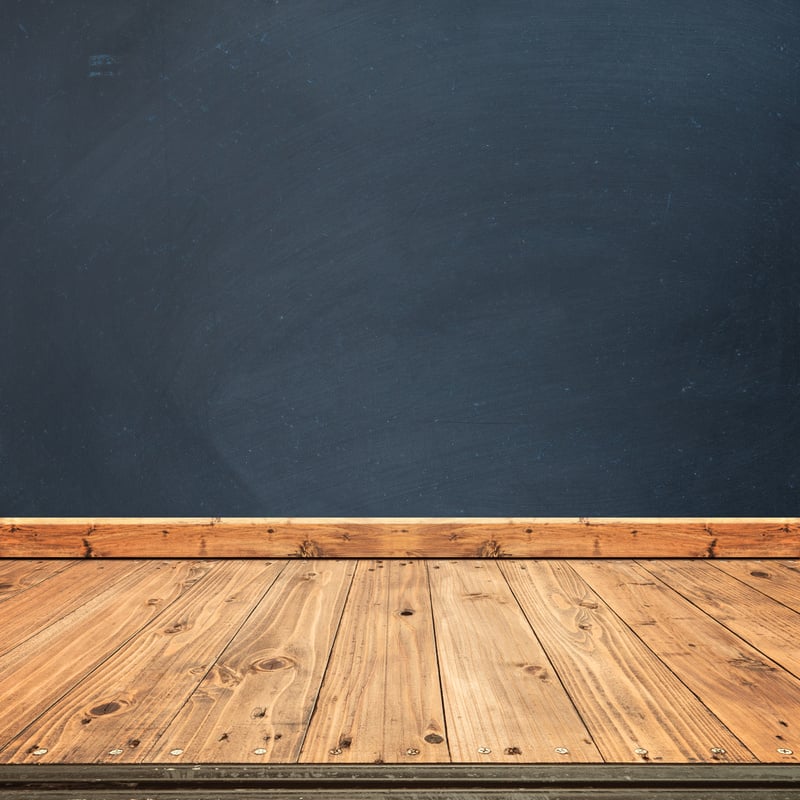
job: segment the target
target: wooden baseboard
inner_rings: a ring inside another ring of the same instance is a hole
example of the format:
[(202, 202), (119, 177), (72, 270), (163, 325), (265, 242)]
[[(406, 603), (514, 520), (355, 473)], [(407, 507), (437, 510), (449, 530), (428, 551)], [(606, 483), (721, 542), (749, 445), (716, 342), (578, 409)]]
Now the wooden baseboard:
[(668, 558), (800, 558), (800, 518), (358, 518), (263, 518), (0, 518), (0, 558), (290, 558), (294, 557), (367, 558)]

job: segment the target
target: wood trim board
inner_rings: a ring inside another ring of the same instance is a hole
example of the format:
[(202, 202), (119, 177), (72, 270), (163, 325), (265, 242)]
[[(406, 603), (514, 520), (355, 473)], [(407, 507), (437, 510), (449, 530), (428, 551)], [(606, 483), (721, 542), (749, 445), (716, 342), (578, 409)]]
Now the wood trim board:
[(689, 800), (798, 800), (800, 796), (800, 768), (789, 765), (644, 765), (625, 766), (598, 764), (553, 766), (549, 765), (465, 766), (443, 765), (351, 765), (346, 768), (323, 765), (260, 766), (233, 764), (163, 766), (105, 765), (9, 766), (0, 768), (0, 796), (6, 800), (33, 800), (41, 797), (98, 800), (190, 798), (194, 800), (239, 800), (277, 798), (282, 800), (358, 798), (365, 800), (505, 800), (511, 796), (520, 800), (598, 800)]
[(800, 517), (767, 518), (438, 518), (89, 518), (0, 518), (0, 558), (287, 558), (291, 557), (378, 558), (783, 558), (800, 558)]

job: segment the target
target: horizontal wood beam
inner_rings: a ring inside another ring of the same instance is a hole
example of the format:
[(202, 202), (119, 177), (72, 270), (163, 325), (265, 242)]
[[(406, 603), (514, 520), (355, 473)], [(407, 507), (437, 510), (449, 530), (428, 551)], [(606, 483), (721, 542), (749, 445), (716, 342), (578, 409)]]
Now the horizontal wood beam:
[(800, 518), (359, 518), (86, 518), (0, 518), (0, 558), (246, 558), (328, 557), (333, 558), (670, 558), (800, 558)]
[(0, 766), (0, 795), (11, 800), (39, 800), (44, 797), (96, 800), (128, 800), (145, 796), (154, 800), (173, 800), (177, 797), (199, 800), (313, 800), (350, 800), (355, 797), (364, 800), (431, 800), (482, 800), (512, 797), (522, 800), (690, 800), (800, 800), (800, 771), (796, 766), (675, 764), (669, 765), (503, 765), (350, 765), (347, 769), (325, 765), (122, 765), (81, 765)]

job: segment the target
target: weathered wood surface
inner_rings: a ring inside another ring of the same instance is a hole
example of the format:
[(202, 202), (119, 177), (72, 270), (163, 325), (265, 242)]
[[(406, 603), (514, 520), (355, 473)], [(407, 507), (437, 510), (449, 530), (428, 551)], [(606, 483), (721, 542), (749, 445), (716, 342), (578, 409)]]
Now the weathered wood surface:
[(231, 760), (256, 762), (293, 763), (297, 761), (315, 704), (355, 568), (353, 561), (294, 561), (286, 566), (261, 602), (253, 610), (234, 639), (205, 676), (153, 747), (138, 757), (147, 762), (174, 762), (173, 749), (183, 749), (181, 760), (221, 762)]
[(679, 561), (673, 562), (653, 560), (643, 564), (650, 572), (721, 624), (800, 679), (800, 613), (770, 598), (753, 588), (734, 580), (711, 564)]
[(768, 596), (796, 610), (800, 610), (800, 562), (796, 561), (756, 560), (727, 560), (716, 562), (717, 568), (758, 590)]
[(449, 746), (453, 761), (486, 763), (498, 761), (557, 762), (600, 762), (602, 757), (559, 680), (551, 662), (535, 635), (496, 563), (492, 561), (434, 561), (428, 565), (431, 578), (431, 590)]
[(39, 560), (11, 561), (0, 561), (0, 603), (32, 587), (69, 568), (71, 564), (65, 561)]
[(263, 558), (318, 557), (353, 558), (471, 558), (475, 557), (558, 558), (695, 558), (766, 557), (800, 558), (800, 518), (534, 518), (524, 519), (478, 518), (218, 518), (193, 519), (165, 518), (0, 518), (0, 558), (98, 558), (102, 557)]
[[(153, 562), (135, 563), (123, 575), (70, 613), (49, 625), (0, 657), (0, 749), (30, 725), (34, 739), (40, 728), (35, 724), (38, 718), (66, 693), (83, 681), (147, 623), (156, 618), (177, 598), (203, 577), (210, 567), (200, 562)], [(13, 750), (6, 747), (0, 754), (0, 761), (14, 760)], [(77, 580), (78, 570), (71, 570)]]
[(78, 561), (0, 604), (4, 627), (12, 637), (0, 661), (0, 764), (103, 763), (113, 767), (127, 762), (164, 763), (176, 769), (197, 763), (350, 764), (379, 762), (423, 768), (432, 763), (509, 764), (647, 761), (647, 768), (666, 763), (758, 761), (798, 766), (800, 718), (800, 681), (795, 675), (798, 608), (788, 604), (795, 562), (742, 562), (751, 580), (767, 582), (784, 600), (776, 599), (725, 571), (733, 562), (596, 560), (288, 560)]
[[(136, 586), (126, 580), (142, 562), (103, 560), (88, 563), (78, 562), (82, 565), (80, 569), (63, 569), (53, 573), (47, 578), (7, 599), (0, 609), (2, 632), (0, 636), (0, 656), (32, 636), (41, 635), (50, 624), (59, 623), (89, 601), (110, 588), (109, 599), (113, 601), (118, 591), (123, 591), (126, 586)], [(73, 566), (67, 562), (60, 562), (64, 567)]]
[(800, 681), (745, 641), (731, 632), (659, 580), (643, 566), (635, 563), (587, 561), (574, 563), (573, 567), (648, 646), (761, 761), (800, 761)]
[(539, 639), (550, 656), (559, 677), (588, 727), (605, 760), (658, 763), (706, 761), (715, 755), (710, 749), (713, 745), (725, 752), (716, 754), (717, 760), (750, 762), (757, 760), (707, 708), (647, 647), (614, 613), (602, 599), (577, 575), (567, 561), (510, 561), (500, 566)]
[(300, 758), (304, 762), (400, 763), (449, 760), (444, 734), (444, 724), (426, 570), (423, 562), (364, 560), (359, 562), (335, 646)]
[[(149, 750), (186, 699), (236, 633), (244, 620), (283, 568), (285, 564), (256, 561), (231, 561), (220, 563), (191, 591), (180, 597), (121, 647), (111, 654), (82, 682), (68, 691), (48, 709), (47, 715), (37, 726), (21, 735), (0, 753), (0, 760), (17, 762), (33, 759), (39, 762), (92, 762), (136, 759), (137, 750)], [(134, 586), (130, 590), (117, 592), (117, 606), (136, 608), (145, 602)]]
[(507, 800), (664, 800), (798, 800), (800, 796), (800, 767), (768, 765), (634, 765), (625, 767), (604, 764), (578, 765), (349, 765), (348, 769), (327, 765), (299, 765), (265, 766), (223, 764), (168, 767), (122, 765), (0, 766), (0, 794), (12, 800), (39, 800), (43, 796), (66, 800), (145, 800), (175, 800), (179, 798), (198, 800), (353, 800)]

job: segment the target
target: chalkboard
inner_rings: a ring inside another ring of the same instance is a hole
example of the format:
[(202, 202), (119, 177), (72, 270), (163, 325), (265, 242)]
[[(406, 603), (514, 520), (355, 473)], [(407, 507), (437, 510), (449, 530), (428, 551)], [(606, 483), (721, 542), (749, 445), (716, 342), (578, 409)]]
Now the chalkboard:
[(426, 3), (379, 0), (8, 0), (1, 8), (0, 508), (5, 515), (377, 516), (672, 515), (768, 516), (797, 514), (800, 473), (800, 4), (791, 0), (435, 0)]

